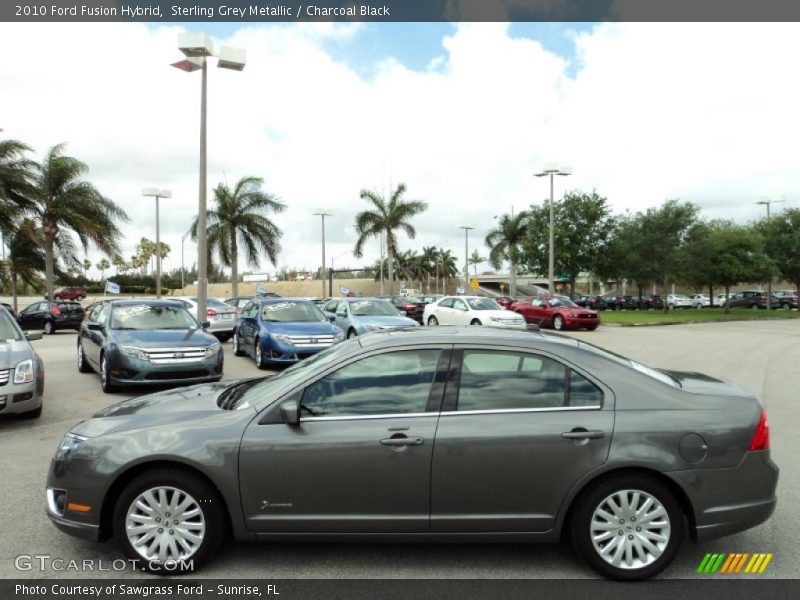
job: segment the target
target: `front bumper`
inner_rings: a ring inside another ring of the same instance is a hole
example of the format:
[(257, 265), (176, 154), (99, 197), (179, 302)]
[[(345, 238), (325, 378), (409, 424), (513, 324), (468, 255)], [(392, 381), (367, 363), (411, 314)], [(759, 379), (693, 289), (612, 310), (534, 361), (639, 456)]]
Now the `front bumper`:
[(747, 452), (741, 463), (733, 468), (683, 471), (667, 473), (686, 493), (693, 508), (696, 540), (705, 541), (729, 535), (752, 528), (766, 521), (774, 511), (777, 500), (775, 494), (779, 473), (778, 467), (772, 462), (768, 451)]
[(20, 414), (30, 412), (35, 410), (42, 406), (42, 391), (36, 381), (20, 384), (13, 384), (13, 368), (10, 373), (10, 378), (9, 382), (0, 387), (0, 415), (11, 414)]
[(580, 329), (581, 328), (593, 328), (599, 326), (601, 321), (600, 318), (572, 317), (565, 316), (564, 319), (565, 326), (568, 328)]
[(211, 382), (220, 380), (223, 374), (223, 354), (220, 349), (216, 355), (196, 362), (187, 362), (180, 364), (168, 364), (160, 365), (118, 354), (115, 358), (109, 361), (109, 377), (112, 384), (122, 386), (188, 384)]
[(271, 338), (262, 343), (262, 352), (263, 362), (267, 364), (292, 364), (318, 353), (332, 346), (333, 344), (306, 346), (299, 347), (292, 344), (281, 343)]
[(522, 320), (514, 323), (507, 323), (492, 321), (490, 320), (483, 323), (484, 326), (494, 328), (504, 329), (525, 330), (527, 329), (527, 324), (523, 318)]

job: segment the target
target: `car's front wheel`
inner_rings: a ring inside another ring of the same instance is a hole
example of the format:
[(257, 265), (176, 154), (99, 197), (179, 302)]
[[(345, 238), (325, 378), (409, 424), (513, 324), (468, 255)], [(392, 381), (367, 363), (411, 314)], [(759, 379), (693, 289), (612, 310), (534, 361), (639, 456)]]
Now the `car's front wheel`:
[(263, 360), (263, 351), (261, 343), (259, 339), (256, 339), (255, 342), (254, 354), (256, 367), (260, 369), (265, 367)]
[(350, 329), (347, 334), (347, 339), (352, 339), (358, 336), (357, 332), (354, 329)]
[(473, 319), (471, 323), (469, 324), (472, 326), (480, 326), (482, 325), (481, 321), (477, 319)]
[(427, 321), (428, 326), (438, 326), (439, 324), (438, 319), (434, 316), (430, 316), (428, 319), (428, 323)]
[(225, 530), (225, 513), (220, 496), (208, 482), (192, 473), (170, 469), (158, 469), (141, 474), (128, 484), (116, 502), (113, 517), (114, 534), (123, 552), (145, 569), (162, 574), (171, 574), (194, 570), (213, 556), (223, 538)]
[(91, 368), (87, 361), (79, 338), (77, 346), (77, 365), (78, 371), (82, 373), (86, 373), (91, 372)]
[(578, 552), (595, 571), (608, 578), (620, 580), (639, 580), (653, 577), (669, 565), (674, 558), (682, 541), (684, 524), (680, 506), (671, 491), (660, 482), (649, 477), (628, 475), (613, 478), (599, 483), (578, 499), (571, 525), (572, 540)]
[(560, 315), (556, 315), (553, 320), (553, 325), (554, 329), (559, 330), (563, 330), (564, 328), (564, 319)]
[(232, 351), (235, 356), (243, 356), (244, 353), (241, 347), (238, 332), (234, 332), (232, 342)]
[(100, 371), (101, 387), (104, 393), (109, 393), (115, 391), (115, 386), (111, 382), (108, 364), (105, 354), (101, 355), (100, 367)]

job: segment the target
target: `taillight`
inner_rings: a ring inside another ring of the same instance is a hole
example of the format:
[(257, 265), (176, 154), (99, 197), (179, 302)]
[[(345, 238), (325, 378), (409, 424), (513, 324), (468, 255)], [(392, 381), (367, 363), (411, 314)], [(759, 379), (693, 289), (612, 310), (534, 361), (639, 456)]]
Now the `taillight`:
[(410, 304), (404, 304), (402, 308), (407, 311), (413, 311), (417, 309), (416, 305)]
[(770, 448), (769, 427), (767, 421), (766, 411), (762, 409), (759, 421), (752, 438), (747, 451), (754, 451), (769, 450)]
[(216, 310), (211, 308), (207, 308), (206, 311), (206, 315), (209, 316), (215, 316), (217, 315), (217, 311)]
[(51, 308), (51, 314), (56, 315), (62, 314), (58, 306), (56, 305), (52, 305)]

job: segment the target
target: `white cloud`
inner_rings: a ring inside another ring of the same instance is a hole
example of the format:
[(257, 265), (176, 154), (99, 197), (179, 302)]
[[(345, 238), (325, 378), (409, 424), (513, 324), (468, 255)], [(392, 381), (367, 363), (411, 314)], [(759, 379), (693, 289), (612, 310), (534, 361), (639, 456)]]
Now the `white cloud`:
[[(797, 24), (606, 24), (576, 36), (578, 68), (533, 40), (510, 38), (505, 24), (464, 24), (442, 40), (442, 48), (421, 72), (404, 67), (401, 56), (375, 63), (368, 80), (326, 51), (330, 42), (345, 42), (356, 51), (363, 24), (244, 26), (222, 43), (248, 48), (248, 65), (242, 74), (214, 68), (209, 71), (209, 185), (251, 174), (265, 177), (265, 189), (280, 196), (290, 208), (275, 219), (286, 233), (281, 264), (314, 268), (319, 262), (319, 220), (310, 214), (320, 205), (334, 210), (328, 229), (328, 257), (348, 251), (353, 244), (353, 215), (364, 206), (357, 193), (363, 186), (380, 190), (404, 180), (410, 197), (428, 200), (431, 210), (417, 219), (418, 241), (400, 240), (405, 247), (447, 242), (459, 255), (463, 250), (462, 222), (476, 224), (471, 240), (482, 239), (497, 213), (539, 202), (550, 193), (545, 181), (531, 176), (545, 161), (571, 163), (575, 175), (558, 181), (557, 195), (566, 188), (599, 189), (617, 210), (647, 208), (674, 196), (700, 204), (708, 215), (749, 219), (760, 215), (756, 197), (786, 195), (796, 201), (794, 149), (800, 128), (796, 114), (800, 93), (793, 74), (800, 43)], [(142, 235), (154, 236), (153, 202), (140, 196), (143, 186), (171, 187), (174, 197), (162, 204), (162, 235), (174, 249), (166, 268), (180, 264), (180, 238), (196, 212), (200, 77), (168, 67), (181, 57), (176, 49), (177, 25), (151, 28), (138, 24), (1, 24), (0, 52), (18, 59), (4, 61), (0, 81), (0, 125), (8, 136), (28, 142), (40, 157), (50, 145), (67, 140), (69, 152), (91, 165), (90, 180), (130, 212), (125, 255)], [(194, 245), (186, 243), (187, 264), (193, 263)], [(366, 251), (372, 258), (379, 253), (375, 242)], [(338, 264), (355, 263), (346, 256), (335, 259)], [(409, 23), (409, 44), (416, 28)]]

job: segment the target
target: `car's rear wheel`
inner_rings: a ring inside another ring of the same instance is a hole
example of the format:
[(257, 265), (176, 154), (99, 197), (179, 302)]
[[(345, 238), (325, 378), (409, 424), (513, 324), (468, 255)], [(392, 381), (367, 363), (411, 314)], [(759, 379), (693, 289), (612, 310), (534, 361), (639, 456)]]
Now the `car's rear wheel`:
[(234, 332), (232, 340), (232, 351), (235, 356), (243, 356), (244, 353), (240, 345), (239, 337), (238, 332)]
[(263, 360), (263, 350), (259, 339), (255, 339), (255, 344), (254, 353), (256, 366), (260, 369), (265, 367)]
[(55, 333), (55, 329), (54, 325), (52, 321), (45, 321), (43, 329), (44, 329), (44, 333), (48, 335), (51, 335)]
[(91, 368), (87, 361), (79, 338), (77, 346), (77, 365), (78, 371), (82, 373), (86, 373), (91, 372)]
[(439, 324), (438, 319), (434, 316), (430, 316), (428, 319), (428, 326), (438, 326)]
[(563, 330), (564, 328), (564, 319), (560, 315), (556, 315), (553, 320), (553, 325), (554, 329), (559, 330)]
[(786, 303), (784, 303), (781, 305), (781, 309), (786, 310), (790, 310), (791, 308), (790, 304)]
[(757, 304), (753, 304), (751, 307), (751, 309), (757, 310), (759, 309), (759, 305)]
[(115, 386), (111, 383), (109, 370), (108, 366), (108, 362), (104, 353), (101, 357), (100, 366), (100, 371), (101, 387), (104, 393), (109, 393), (115, 391)]
[(113, 527), (117, 542), (127, 556), (138, 561), (142, 568), (162, 574), (171, 574), (194, 570), (213, 556), (223, 538), (225, 530), (225, 515), (221, 499), (215, 489), (200, 477), (178, 470), (160, 469), (143, 473), (128, 484), (114, 506)]
[(682, 541), (684, 524), (680, 506), (671, 491), (659, 481), (645, 476), (620, 476), (599, 483), (578, 499), (571, 525), (572, 540), (578, 552), (593, 569), (605, 577), (620, 580), (639, 580), (653, 577), (667, 567), (674, 558)]

